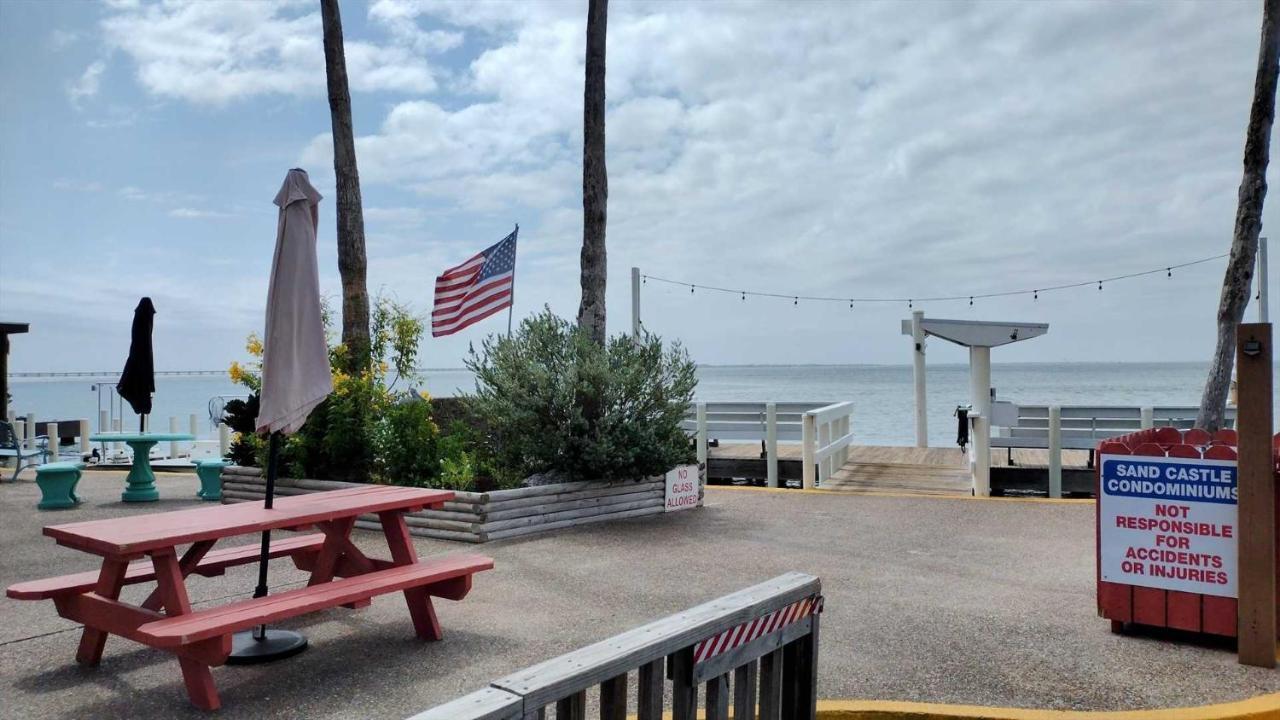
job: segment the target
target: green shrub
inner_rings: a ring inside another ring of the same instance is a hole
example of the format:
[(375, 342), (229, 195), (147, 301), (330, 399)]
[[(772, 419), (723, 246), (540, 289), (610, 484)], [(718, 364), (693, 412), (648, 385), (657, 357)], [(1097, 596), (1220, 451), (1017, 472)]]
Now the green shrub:
[(387, 407), (377, 422), (374, 437), (377, 477), (390, 484), (421, 486), (434, 486), (433, 481), (441, 469), (437, 450), (438, 430), (432, 419), (432, 404), (424, 398), (410, 395)]
[(666, 351), (659, 337), (647, 334), (637, 342), (628, 336), (614, 336), (604, 348), (592, 343), (585, 333), (547, 310), (523, 321), (514, 337), (489, 337), (477, 352), (474, 347), (465, 365), (476, 375), (477, 393), (467, 400), (471, 413), (483, 425), (485, 436), (478, 448), (506, 472), (522, 476), (557, 469), (578, 480), (637, 478), (659, 474), (691, 459), (692, 449), (680, 424), (696, 385), (695, 366), (678, 343)]
[[(413, 382), (417, 350), (425, 325), (406, 308), (382, 297), (375, 302), (371, 315), (371, 365), (354, 369), (344, 345), (331, 343), (329, 350), (334, 392), (312, 411), (303, 427), (285, 440), (281, 451), (282, 475), (365, 482), (376, 481), (416, 485), (427, 484), (438, 470), (435, 440), (438, 431), (431, 419), (429, 399), (417, 404), (419, 409), (396, 404), (395, 385), (401, 381)], [(233, 362), (229, 371), (232, 380), (256, 393), (260, 388), (262, 344), (255, 335), (250, 335), (245, 348), (255, 360), (247, 367)], [(252, 434), (252, 423), (238, 438), (236, 460), (266, 466), (268, 444), (265, 439)], [(330, 316), (326, 309), (324, 316), (327, 331), (331, 338)], [(388, 380), (393, 367), (394, 379)]]

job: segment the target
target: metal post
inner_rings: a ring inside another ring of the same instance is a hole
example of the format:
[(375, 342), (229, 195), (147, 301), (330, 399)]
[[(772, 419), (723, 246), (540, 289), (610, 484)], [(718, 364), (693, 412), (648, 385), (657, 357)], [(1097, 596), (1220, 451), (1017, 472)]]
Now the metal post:
[(706, 464), (708, 456), (708, 436), (706, 412), (706, 403), (699, 402), (696, 406), (697, 430), (697, 459), (700, 464)]
[(1260, 323), (1269, 323), (1268, 288), (1267, 237), (1260, 237), (1258, 250), (1257, 261), (1258, 304), (1258, 315)]
[(1272, 444), (1273, 413), (1272, 334), (1270, 324), (1242, 324), (1238, 327), (1236, 362), (1240, 385), (1237, 427), (1239, 435), (1237, 479), (1238, 493), (1238, 660), (1242, 664), (1271, 668), (1276, 666), (1276, 497)]
[(916, 446), (922, 448), (928, 447), (926, 380), (925, 334), (922, 328), (923, 311), (913, 311), (911, 325), (913, 344), (913, 371), (915, 406), (915, 424)]
[(778, 487), (779, 480), (778, 475), (777, 431), (776, 403), (769, 401), (766, 405), (766, 454), (767, 476), (767, 486), (773, 488)]
[[(818, 446), (824, 448), (828, 447), (832, 441), (832, 422), (823, 422), (818, 425)], [(832, 473), (832, 455), (828, 454), (818, 464), (819, 471), (817, 481), (819, 485), (829, 478)]]
[(90, 421), (87, 419), (81, 419), (79, 422), (79, 433), (80, 451), (86, 454), (91, 451), (91, 444), (89, 438), (90, 434)]
[(219, 423), (218, 427), (219, 445), (219, 456), (224, 458), (228, 455), (230, 446), (230, 427), (225, 423)]
[(990, 392), (991, 388), (990, 371), (990, 347), (972, 346), (970, 350), (970, 380), (972, 415), (977, 415), (974, 426), (973, 446), (974, 450), (973, 493), (977, 496), (989, 496), (990, 480), (989, 474), (990, 460), (990, 415), (991, 411)]
[[(512, 275), (511, 280), (508, 313), (508, 320), (507, 337), (510, 338), (512, 334), (512, 324), (514, 309), (515, 268), (513, 261)], [(512, 233), (518, 237), (519, 226), (517, 222)]]
[(970, 415), (973, 425), (973, 451), (974, 455), (973, 474), (973, 494), (977, 497), (986, 497), (990, 495), (990, 418)]
[(1140, 424), (1142, 429), (1149, 429), (1154, 427), (1154, 412), (1152, 407), (1142, 407), (1140, 410)]
[[(8, 367), (9, 337), (7, 333), (0, 333), (0, 417), (4, 417), (8, 415), (8, 397), (9, 393), (8, 384)], [(20, 458), (14, 461), (20, 463)]]
[[(103, 433), (110, 432), (112, 428), (109, 418), (109, 411), (100, 409), (98, 419), (98, 432)], [(105, 461), (107, 453), (107, 445), (105, 441), (100, 441), (100, 451), (102, 456), (101, 460)]]
[(194, 448), (194, 439), (199, 437), (199, 423), (197, 414), (191, 413), (189, 416), (189, 432), (193, 437), (193, 450)]
[(58, 422), (51, 422), (46, 424), (47, 445), (46, 462), (57, 462), (59, 458), (59, 449), (60, 439), (58, 433)]
[[(174, 434), (178, 433), (179, 428), (177, 416), (170, 416), (169, 421), (169, 432)], [(178, 442), (171, 440), (169, 443), (169, 457), (170, 459), (178, 457)]]
[(816, 470), (815, 463), (816, 423), (814, 415), (806, 412), (802, 417), (802, 489), (814, 489)]
[(1049, 445), (1048, 472), (1049, 496), (1053, 498), (1060, 498), (1062, 494), (1062, 449), (1061, 426), (1061, 410), (1059, 406), (1050, 406), (1049, 411), (1048, 430), (1049, 436), (1048, 441)]
[(631, 267), (631, 292), (632, 314), (632, 334), (634, 339), (639, 340), (641, 332), (640, 305), (640, 291), (641, 281), (639, 267)]

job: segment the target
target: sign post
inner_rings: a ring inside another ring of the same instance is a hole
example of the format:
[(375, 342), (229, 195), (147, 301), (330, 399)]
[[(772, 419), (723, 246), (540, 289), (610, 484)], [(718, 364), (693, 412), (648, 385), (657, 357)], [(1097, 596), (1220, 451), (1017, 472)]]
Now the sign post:
[(1276, 561), (1274, 465), (1271, 434), (1273, 425), (1272, 390), (1272, 336), (1270, 323), (1240, 324), (1237, 331), (1238, 408), (1240, 529), (1238, 627), (1238, 660), (1242, 664), (1271, 668), (1276, 666)]

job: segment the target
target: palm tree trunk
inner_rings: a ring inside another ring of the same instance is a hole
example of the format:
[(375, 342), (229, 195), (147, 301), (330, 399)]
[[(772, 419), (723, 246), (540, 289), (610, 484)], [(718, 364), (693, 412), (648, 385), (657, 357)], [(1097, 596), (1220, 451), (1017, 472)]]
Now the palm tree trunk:
[(342, 341), (348, 352), (348, 361), (353, 369), (362, 369), (369, 364), (369, 301), (366, 280), (367, 266), (360, 186), (354, 144), (354, 136), (341, 21), (338, 0), (321, 0), (324, 48), (334, 151), (336, 187), (337, 241), (338, 261), (343, 291), (342, 316)]
[(605, 157), (605, 79), (607, 0), (589, 0), (586, 40), (584, 111), (583, 196), (584, 219), (581, 258), (581, 298), (578, 320), (579, 327), (587, 331), (596, 343), (603, 345), (606, 340), (606, 289), (607, 263), (605, 243), (608, 187)]
[(1230, 384), (1237, 329), (1248, 302), (1256, 260), (1262, 212), (1267, 189), (1266, 172), (1269, 161), (1269, 141), (1274, 118), (1278, 67), (1280, 63), (1280, 0), (1265, 0), (1254, 94), (1247, 131), (1243, 162), (1243, 177), (1238, 194), (1238, 204), (1232, 244), (1217, 316), (1218, 330), (1216, 347), (1198, 411), (1197, 425), (1212, 432), (1222, 427)]

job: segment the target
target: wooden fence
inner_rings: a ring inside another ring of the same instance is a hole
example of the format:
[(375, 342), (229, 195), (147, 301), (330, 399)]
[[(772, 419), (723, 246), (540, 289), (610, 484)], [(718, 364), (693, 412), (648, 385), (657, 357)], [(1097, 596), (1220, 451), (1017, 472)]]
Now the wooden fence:
[(853, 436), (850, 428), (853, 402), (840, 402), (805, 412), (804, 423), (802, 488), (812, 489), (828, 478), (848, 460), (848, 448)]
[[(443, 508), (424, 510), (405, 516), (410, 532), (418, 536), (475, 543), (480, 543), (596, 522), (665, 513), (665, 479), (659, 476), (636, 481), (576, 482), (485, 492), (457, 491), (454, 500), (444, 504)], [(260, 468), (226, 467), (223, 477), (223, 502), (260, 501), (266, 489)], [(358, 486), (353, 483), (308, 479), (278, 478), (276, 491), (281, 497)], [(379, 529), (377, 516), (360, 516), (355, 525), (368, 529)]]
[[(812, 720), (815, 716), (820, 613), (822, 609), (821, 582), (816, 576), (793, 572), (640, 627), (493, 681), (489, 687), (414, 716), (413, 720), (544, 720), (552, 707), (556, 720), (586, 720), (588, 700), (597, 701), (601, 720), (626, 720), (630, 704), (638, 720), (663, 720), (666, 690), (670, 682), (671, 720), (695, 720), (698, 715), (700, 689), (705, 685), (703, 706), (707, 720), (726, 720), (731, 716), (767, 720)], [(634, 698), (628, 689), (634, 681)]]
[(706, 464), (708, 456), (709, 439), (758, 441), (763, 443), (766, 460), (766, 480), (769, 487), (779, 487), (778, 458), (778, 441), (803, 443), (804, 470), (803, 487), (811, 488), (827, 477), (847, 459), (847, 448), (851, 442), (850, 421), (853, 406), (852, 402), (717, 402), (691, 404), (683, 422), (683, 428), (695, 436), (698, 462)]
[[(1193, 428), (1199, 407), (1189, 406), (1068, 406), (1016, 405), (1003, 422), (993, 411), (991, 427), (990, 448), (1008, 448), (1009, 466), (1013, 465), (1012, 449), (1017, 448), (1042, 448), (1048, 450), (1048, 495), (1054, 498), (1061, 497), (1063, 486), (1062, 449), (1088, 449), (1092, 465), (1093, 450), (1099, 442), (1145, 429), (1164, 427), (1184, 430)], [(1234, 426), (1236, 407), (1227, 407), (1225, 418), (1227, 428)]]

